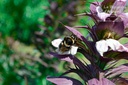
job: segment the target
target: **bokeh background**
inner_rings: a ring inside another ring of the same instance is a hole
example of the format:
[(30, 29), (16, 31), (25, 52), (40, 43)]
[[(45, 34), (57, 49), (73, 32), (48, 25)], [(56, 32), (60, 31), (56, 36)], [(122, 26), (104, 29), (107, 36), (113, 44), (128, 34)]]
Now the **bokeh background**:
[[(89, 12), (89, 8), (90, 2), (95, 0), (0, 0), (0, 85), (54, 85), (49, 82), (46, 79), (47, 76), (57, 76), (59, 75), (67, 69), (68, 69), (68, 63), (59, 60), (49, 55), (49, 52), (53, 51), (56, 49), (50, 44), (53, 39), (62, 37), (65, 35), (69, 35), (69, 33), (68, 32), (60, 22), (66, 25), (71, 26), (78, 26), (82, 25), (83, 26), (87, 24), (91, 26), (93, 23), (89, 17), (81, 16), (74, 16), (77, 14), (88, 12)], [(77, 29), (85, 36), (87, 35), (87, 31), (82, 29)]]

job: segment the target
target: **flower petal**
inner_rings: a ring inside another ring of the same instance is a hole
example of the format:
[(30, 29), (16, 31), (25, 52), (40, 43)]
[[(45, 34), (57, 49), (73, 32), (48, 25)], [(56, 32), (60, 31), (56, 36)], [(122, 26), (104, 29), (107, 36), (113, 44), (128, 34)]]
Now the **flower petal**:
[[(108, 47), (110, 47), (113, 51), (124, 52), (128, 52), (128, 48), (124, 46), (116, 40), (112, 39), (107, 39), (105, 40), (101, 40), (96, 42), (96, 48), (98, 52), (99, 52), (102, 57), (103, 55), (103, 53), (108, 51)], [(118, 54), (118, 56), (119, 56), (119, 55)]]
[(122, 45), (116, 40), (112, 39), (107, 39), (106, 42), (111, 49), (115, 51), (118, 49), (120, 49), (118, 48)]
[[(112, 38), (117, 39), (123, 36), (124, 34), (124, 25), (122, 21), (118, 22), (115, 22), (109, 21), (107, 22), (99, 22), (98, 26), (93, 30), (96, 32), (96, 33), (99, 39), (104, 39), (106, 37), (109, 38), (114, 37)], [(107, 34), (110, 33), (110, 36)], [(105, 36), (105, 35), (106, 35), (107, 36)]]
[(106, 41), (108, 45), (112, 50), (116, 51), (123, 52), (123, 51), (128, 52), (128, 48), (125, 47), (116, 40), (112, 39), (107, 39)]
[(83, 84), (79, 81), (73, 78), (67, 77), (48, 77), (47, 80), (54, 83), (54, 84), (59, 85), (81, 85)]
[(105, 40), (100, 40), (102, 41), (97, 41), (96, 44), (96, 48), (98, 52), (99, 52), (102, 57), (103, 55), (103, 53), (108, 51), (108, 45)]
[(123, 45), (126, 46), (124, 47), (128, 48), (128, 43), (127, 43)]
[(100, 85), (100, 82), (95, 78), (92, 79), (88, 81), (88, 85)]
[(122, 13), (123, 12), (126, 5), (126, 1), (128, 0), (116, 0), (111, 9), (112, 14), (114, 12), (115, 14), (115, 11), (118, 15), (118, 13)]
[(100, 81), (101, 83), (101, 85), (116, 85), (114, 83), (106, 78), (102, 78), (102, 81)]
[(108, 17), (112, 14), (110, 14), (103, 12), (102, 8), (99, 6), (97, 8), (96, 6), (96, 11), (98, 16), (101, 20), (105, 21), (107, 17)]
[(88, 85), (116, 85), (114, 83), (106, 78), (101, 78), (103, 79), (98, 80), (95, 78), (92, 79), (88, 81)]
[(100, 12), (102, 13), (98, 13), (98, 17), (102, 20), (105, 21), (107, 17), (108, 17), (112, 14), (109, 14), (104, 12)]
[(71, 46), (71, 50), (70, 51), (72, 55), (75, 55), (77, 52), (78, 47), (76, 46)]
[(94, 13), (98, 13), (96, 11), (96, 7), (100, 5), (100, 3), (98, 2), (95, 2), (91, 3), (90, 7), (91, 13), (96, 14)]
[(59, 48), (60, 43), (64, 40), (60, 38), (58, 39), (56, 39), (51, 42), (54, 47)]
[(120, 17), (124, 24), (126, 30), (126, 27), (128, 30), (128, 13), (122, 13), (117, 16)]

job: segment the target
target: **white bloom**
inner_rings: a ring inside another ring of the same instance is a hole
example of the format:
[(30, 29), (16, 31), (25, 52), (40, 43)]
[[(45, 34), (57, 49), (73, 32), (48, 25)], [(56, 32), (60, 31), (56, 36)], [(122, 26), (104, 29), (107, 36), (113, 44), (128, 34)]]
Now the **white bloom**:
[(108, 17), (112, 14), (110, 14), (103, 12), (102, 8), (99, 6), (97, 6), (96, 9), (97, 15), (101, 20), (105, 21), (107, 17)]
[(119, 49), (122, 44), (120, 44), (117, 40), (111, 39), (107, 39), (106, 41), (108, 45), (111, 49), (115, 51)]
[(124, 52), (122, 51), (128, 52), (128, 48), (127, 48), (120, 43), (116, 40), (112, 39), (108, 39), (104, 40), (101, 40), (96, 42), (96, 48), (98, 52), (99, 52), (102, 57), (103, 55), (103, 53), (108, 51), (109, 49), (109, 48), (114, 51)]
[(108, 45), (106, 41), (104, 40), (99, 40), (101, 41), (97, 41), (96, 44), (96, 48), (98, 52), (99, 52), (102, 57), (103, 55), (103, 53), (108, 51)]
[(128, 13), (126, 13), (125, 14), (128, 18)]
[(69, 47), (71, 48), (67, 51), (63, 52), (61, 51), (59, 45), (60, 47), (60, 45), (64, 39), (60, 38), (58, 39), (56, 39), (51, 42), (53, 46), (57, 48), (56, 51), (60, 54), (70, 54), (75, 55), (77, 52), (78, 47), (73, 45)]
[(76, 46), (71, 46), (70, 54), (75, 55), (77, 52), (78, 47)]
[(56, 39), (51, 42), (54, 47), (59, 48), (60, 43), (64, 40), (60, 38), (58, 39)]

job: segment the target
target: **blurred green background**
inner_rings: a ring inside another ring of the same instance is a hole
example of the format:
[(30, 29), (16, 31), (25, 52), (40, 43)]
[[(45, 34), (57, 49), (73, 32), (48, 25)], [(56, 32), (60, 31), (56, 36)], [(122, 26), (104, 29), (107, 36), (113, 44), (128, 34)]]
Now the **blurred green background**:
[[(54, 58), (48, 54), (50, 52), (56, 50), (52, 46), (50, 42), (54, 39), (57, 38), (65, 36), (63, 35), (68, 35), (67, 31), (65, 29), (59, 22), (61, 22), (66, 25), (73, 26), (78, 26), (82, 25), (82, 26), (87, 24), (92, 25), (91, 19), (87, 17), (85, 17), (79, 16), (81, 17), (73, 16), (80, 13), (89, 12), (89, 5), (90, 3), (86, 0), (0, 0), (0, 85), (53, 85), (45, 79), (48, 76), (56, 76), (60, 74), (65, 71), (66, 68), (67, 70), (67, 63), (59, 60), (56, 58)], [(87, 31), (82, 29), (80, 29), (83, 35), (87, 36)]]

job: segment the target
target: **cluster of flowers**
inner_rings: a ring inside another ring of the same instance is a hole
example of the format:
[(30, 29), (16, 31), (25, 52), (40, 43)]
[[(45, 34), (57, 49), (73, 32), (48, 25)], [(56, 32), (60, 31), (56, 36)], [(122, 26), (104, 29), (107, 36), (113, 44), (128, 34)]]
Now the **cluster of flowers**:
[[(69, 73), (77, 73), (84, 82), (84, 85), (128, 85), (128, 80), (122, 76), (120, 76), (123, 72), (128, 72), (128, 64), (126, 63), (119, 66), (115, 66), (120, 59), (124, 59), (128, 60), (128, 42), (124, 43), (126, 44), (121, 44), (120, 40), (125, 37), (127, 40), (128, 36), (128, 31), (127, 33), (128, 27), (128, 13), (123, 12), (126, 6), (127, 2), (127, 0), (105, 0), (102, 2), (95, 2), (91, 3), (90, 8), (90, 13), (85, 13), (81, 15), (83, 15), (91, 17), (95, 23), (95, 25), (91, 27), (89, 26), (80, 26), (80, 28), (84, 28), (88, 30), (91, 39), (89, 39), (85, 38), (82, 34), (73, 27), (65, 26), (65, 28), (69, 30), (72, 34), (71, 36), (66, 36), (65, 38), (57, 39), (56, 39), (52, 41), (52, 45), (56, 47), (57, 49), (55, 53), (51, 52), (52, 55), (58, 57), (58, 58), (69, 62), (74, 64), (75, 68), (71, 68), (60, 76), (58, 77), (47, 77), (47, 80), (53, 82), (54, 84), (61, 85), (83, 85), (80, 81), (74, 78), (64, 76)], [(90, 65), (85, 62), (80, 61), (75, 55), (78, 51), (79, 52), (85, 56), (90, 62)], [(105, 65), (109, 65), (108, 69)]]

